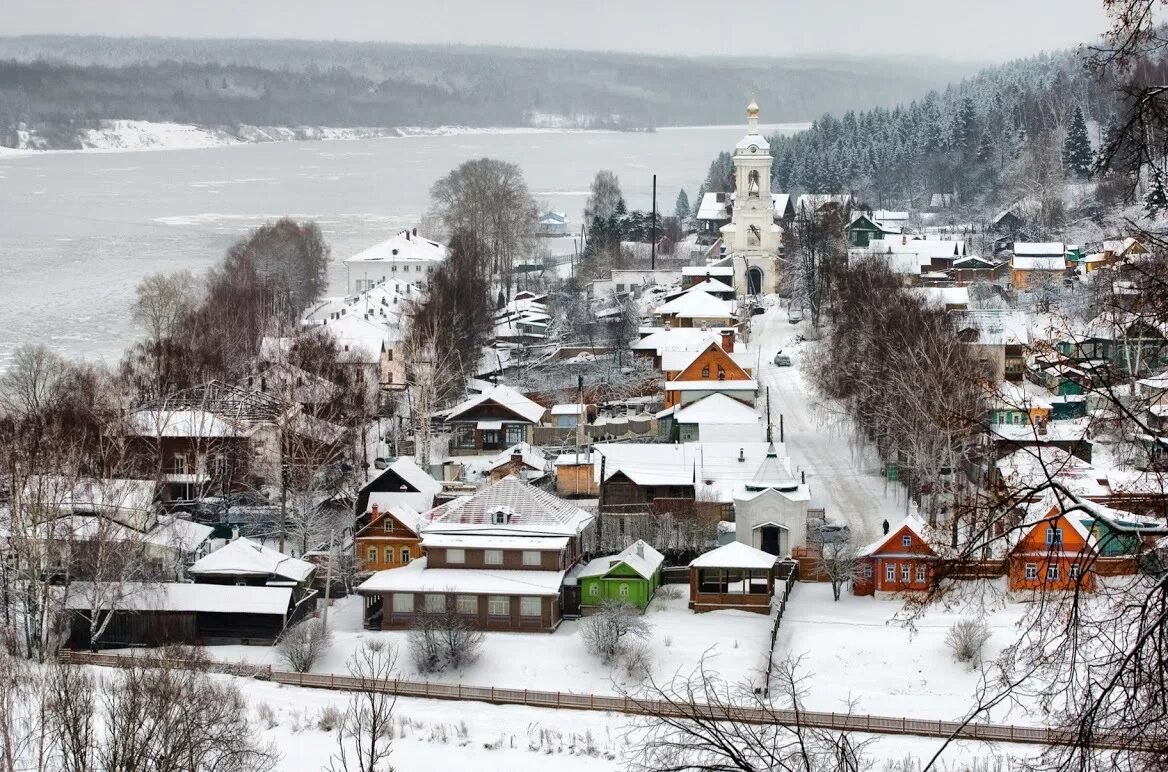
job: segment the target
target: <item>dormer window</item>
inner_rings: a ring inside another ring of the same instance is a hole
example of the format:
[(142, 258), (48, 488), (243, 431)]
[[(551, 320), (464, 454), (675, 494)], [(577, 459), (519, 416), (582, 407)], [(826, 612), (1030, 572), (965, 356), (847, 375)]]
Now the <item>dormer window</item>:
[(906, 547), (910, 547), (912, 544), (912, 539), (910, 535), (907, 534), (902, 536), (902, 546)]

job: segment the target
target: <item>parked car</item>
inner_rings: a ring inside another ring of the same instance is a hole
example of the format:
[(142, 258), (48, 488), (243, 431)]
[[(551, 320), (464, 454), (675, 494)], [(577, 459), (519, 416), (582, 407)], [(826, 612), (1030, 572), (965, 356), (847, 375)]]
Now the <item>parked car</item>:
[(381, 470), (387, 469), (391, 463), (390, 459), (385, 457), (380, 457), (376, 458), (375, 457), (374, 466), (376, 469)]
[(803, 321), (803, 314), (802, 309), (793, 309), (788, 311), (788, 321), (792, 324), (796, 324)]
[(774, 356), (773, 362), (775, 366), (784, 367), (792, 366), (792, 362), (791, 357), (780, 352)]
[(850, 536), (850, 528), (846, 525), (840, 525), (829, 523), (825, 523), (809, 526), (809, 540), (824, 543), (834, 543), (847, 541)]

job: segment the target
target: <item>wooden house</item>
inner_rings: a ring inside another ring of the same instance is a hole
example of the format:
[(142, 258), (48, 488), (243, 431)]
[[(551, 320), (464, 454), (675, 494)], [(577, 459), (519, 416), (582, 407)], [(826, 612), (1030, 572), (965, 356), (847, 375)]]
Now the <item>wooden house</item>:
[(927, 590), (934, 580), (940, 550), (939, 543), (925, 523), (915, 516), (909, 516), (881, 539), (860, 550), (853, 586), (853, 594), (858, 595), (872, 595), (879, 593), (921, 592)]
[(359, 490), (356, 501), (355, 514), (358, 523), (362, 525), (366, 523), (374, 505), (385, 511), (402, 504), (417, 512), (426, 512), (434, 506), (434, 499), (442, 490), (442, 485), (408, 457), (401, 457), (393, 462), (372, 480)]
[(298, 598), (289, 587), (219, 586), (185, 583), (123, 583), (116, 588), (75, 581), (66, 597), (66, 608), (69, 613), (69, 647), (90, 648), (90, 625), (94, 605), (101, 604), (100, 613), (110, 613), (110, 620), (97, 645), (102, 648), (136, 646), (249, 644), (271, 646), (285, 629), (308, 615), (315, 604), (315, 593)]
[(354, 555), (359, 572), (374, 572), (404, 566), (423, 556), (420, 531), (425, 518), (407, 504), (401, 503), (382, 509), (375, 502), (371, 507), (366, 524), (354, 534)]
[(744, 356), (737, 357), (717, 343), (711, 343), (699, 351), (666, 352), (662, 354), (662, 368), (665, 375), (664, 389), (666, 407), (689, 404), (715, 393), (725, 394), (752, 406), (757, 393), (757, 382), (753, 380), (751, 361), (755, 354), (743, 352)]
[(573, 504), (509, 476), (469, 496), (453, 500), (427, 513), (428, 522), (421, 528), (424, 557), (403, 568), (375, 573), (357, 589), (364, 598), (364, 625), (370, 629), (405, 629), (421, 614), (454, 611), (477, 629), (523, 632), (552, 632), (560, 624), (563, 608), (561, 599), (565, 575), (581, 559), (583, 539), (594, 517)]
[(308, 589), (317, 569), (312, 563), (289, 556), (246, 538), (239, 538), (193, 563), (187, 573), (198, 583), (227, 585), (264, 586), (290, 586), (296, 589), (298, 596)]
[(870, 241), (887, 238), (898, 235), (902, 232), (900, 228), (890, 226), (875, 219), (872, 214), (867, 212), (858, 214), (845, 227), (845, 233), (849, 247), (854, 248), (868, 248)]
[(776, 560), (776, 556), (737, 542), (732, 542), (699, 556), (690, 562), (690, 608), (699, 613), (709, 611), (730, 609), (769, 614), (774, 590), (773, 568)]
[(530, 442), (531, 427), (539, 424), (546, 411), (544, 407), (529, 399), (510, 387), (499, 385), (470, 398), (445, 413), (445, 420), (452, 433), (451, 453), (455, 455), (478, 454), (485, 452), (497, 452), (521, 442)]
[(494, 482), (509, 476), (514, 476), (527, 481), (533, 481), (547, 474), (547, 461), (542, 452), (538, 449), (525, 442), (514, 445), (488, 460), (487, 470), (489, 479)]
[(618, 554), (596, 558), (583, 567), (577, 577), (580, 587), (580, 606), (585, 611), (597, 608), (605, 601), (626, 603), (643, 609), (648, 605), (660, 583), (664, 556), (640, 539)]
[(737, 322), (734, 302), (725, 301), (699, 289), (694, 289), (656, 308), (653, 313), (676, 327), (700, 327), (704, 326), (731, 327)]
[(991, 227), (996, 233), (1014, 234), (1021, 230), (1025, 224), (1023, 219), (1016, 213), (1012, 210), (1007, 209), (996, 215), (991, 222)]
[(1093, 591), (1095, 587), (1095, 575), (1092, 569), (1097, 553), (1095, 537), (1077, 515), (1067, 515), (1057, 506), (1051, 506), (1045, 515), (1025, 528), (1019, 541), (1009, 553), (1009, 588), (1014, 591), (1030, 590), (1047, 591), (1071, 590), (1077, 587), (1083, 591)]
[(1103, 253), (1110, 262), (1120, 261), (1136, 255), (1148, 255), (1148, 249), (1139, 241), (1131, 236), (1123, 239), (1104, 240), (1103, 245)]
[(1067, 268), (1065, 243), (1060, 242), (1015, 242), (1011, 264), (1011, 283), (1016, 290), (1033, 291), (1052, 281), (1061, 282)]

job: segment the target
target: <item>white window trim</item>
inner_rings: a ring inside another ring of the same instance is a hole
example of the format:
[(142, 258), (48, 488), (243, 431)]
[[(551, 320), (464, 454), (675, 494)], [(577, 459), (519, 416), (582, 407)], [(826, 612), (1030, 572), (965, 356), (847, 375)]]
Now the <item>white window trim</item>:
[(446, 548), (446, 562), (450, 564), (465, 564), (465, 550), (460, 548)]
[[(504, 564), (503, 552), (502, 550), (494, 549), (484, 550), (484, 565), (491, 566), (500, 566)], [(492, 558), (497, 556), (497, 560), (492, 560)]]

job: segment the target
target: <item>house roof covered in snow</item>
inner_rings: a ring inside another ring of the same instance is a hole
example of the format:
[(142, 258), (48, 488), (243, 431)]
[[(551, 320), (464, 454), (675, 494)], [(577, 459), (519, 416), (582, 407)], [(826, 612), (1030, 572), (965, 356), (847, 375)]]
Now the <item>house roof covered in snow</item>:
[[(388, 514), (417, 535), (421, 534), (422, 526), (429, 521), (426, 515), (417, 511), (409, 502), (403, 500), (403, 494), (374, 492), (369, 494), (369, 507), (376, 505), (380, 513)], [(357, 532), (361, 533), (369, 531), (371, 536), (376, 529), (372, 521)], [(404, 494), (416, 497), (421, 494)]]
[(538, 423), (546, 411), (544, 407), (527, 398), (511, 387), (504, 385), (497, 385), (487, 391), (466, 400), (448, 411), (446, 415), (448, 421), (457, 421), (462, 416), (488, 402), (492, 402), (503, 407), (528, 423)]
[(551, 413), (553, 416), (558, 415), (579, 416), (585, 414), (587, 409), (586, 405), (578, 403), (560, 403), (552, 406)]
[[(771, 445), (765, 442), (691, 442), (671, 444), (655, 443), (599, 443), (593, 446), (594, 478), (599, 482), (601, 457), (605, 457), (604, 470), (606, 480), (620, 472), (638, 485), (658, 485), (691, 486), (707, 500), (729, 502), (737, 497), (747, 497), (746, 491), (767, 460)], [(789, 470), (790, 460), (783, 454), (781, 446), (775, 446), (776, 463), (784, 470), (770, 486), (799, 487), (797, 476)]]
[(387, 262), (408, 261), (420, 261), (435, 262), (444, 260), (447, 254), (447, 248), (438, 242), (412, 235), (407, 231), (403, 231), (344, 260), (346, 264)]
[(1013, 249), (1014, 257), (1055, 257), (1064, 258), (1066, 253), (1066, 245), (1062, 242), (1015, 242)]
[(425, 548), (467, 548), (513, 550), (561, 550), (568, 545), (569, 537), (540, 537), (505, 535), (490, 535), (455, 533), (430, 533), (423, 536), (422, 543)]
[(143, 437), (221, 438), (250, 436), (251, 429), (237, 426), (209, 410), (194, 409), (192, 410), (141, 410), (131, 414), (129, 422), (131, 430), (138, 436)]
[(857, 551), (858, 556), (869, 556), (892, 544), (893, 539), (898, 536), (899, 532), (906, 527), (914, 534), (936, 554), (943, 543), (943, 541), (925, 522), (915, 515), (909, 515), (900, 522), (889, 528), (889, 532), (880, 539), (869, 544)]
[(658, 316), (675, 316), (681, 318), (711, 318), (732, 319), (734, 315), (734, 304), (699, 290), (685, 293), (679, 297), (657, 307), (654, 312)]
[(492, 471), (513, 461), (517, 453), (524, 464), (538, 470), (544, 470), (546, 466), (546, 458), (540, 450), (525, 442), (520, 442), (500, 452), (488, 460), (488, 469)]
[(721, 392), (736, 391), (757, 391), (758, 387), (757, 381), (752, 379), (744, 380), (714, 380), (683, 381), (675, 380), (665, 381), (661, 384), (665, 391), (717, 391)]
[(733, 277), (734, 273), (733, 267), (728, 265), (722, 266), (706, 265), (704, 266), (683, 266), (681, 270), (683, 277), (687, 276), (700, 277), (708, 276), (715, 277)]
[(715, 278), (708, 278), (684, 291), (691, 292), (698, 291), (708, 293), (731, 293), (735, 291), (733, 287)]
[(90, 582), (73, 582), (66, 599), (66, 607), (71, 610), (89, 610), (93, 598), (102, 598), (101, 602), (118, 610), (135, 611), (198, 612), (284, 615), (289, 611), (292, 589), (287, 587), (269, 587), (218, 585), (190, 583), (125, 583), (116, 589), (110, 586), (96, 586)]
[(722, 546), (701, 555), (690, 562), (690, 567), (709, 568), (769, 569), (773, 567), (777, 556), (754, 548), (740, 542), (735, 541)]
[(667, 351), (693, 351), (697, 352), (705, 350), (710, 343), (716, 343), (720, 341), (720, 335), (713, 331), (687, 327), (685, 328), (661, 328), (641, 339), (632, 343), (629, 347), (635, 350), (653, 350), (659, 355)]
[(1061, 256), (1021, 256), (1016, 254), (1011, 261), (1012, 268), (1016, 270), (1027, 271), (1061, 271), (1065, 269), (1065, 258)]
[(239, 538), (195, 562), (187, 571), (194, 576), (272, 576), (298, 582), (308, 579), (316, 569), (312, 563), (291, 557), (246, 538)]
[(714, 393), (687, 405), (677, 408), (673, 417), (678, 423), (695, 424), (709, 423), (730, 424), (758, 424), (763, 420), (754, 408), (724, 394)]
[(555, 535), (577, 535), (593, 520), (593, 515), (568, 501), (526, 483), (513, 476), (508, 476), (489, 485), (470, 496), (462, 497), (437, 507), (428, 514), (430, 522), (425, 528), (426, 534), (474, 530), (481, 533)]
[(358, 587), (358, 592), (363, 594), (385, 592), (457, 592), (471, 594), (492, 594), (530, 596), (554, 596), (559, 594), (565, 571), (548, 571), (462, 568), (452, 569), (427, 568), (427, 559), (423, 557), (399, 568), (377, 572)]
[(1026, 313), (1022, 311), (999, 309), (978, 309), (951, 312), (950, 317), (954, 330), (960, 332), (971, 330), (977, 333), (976, 339), (969, 342), (983, 345), (1010, 345), (1014, 344), (1027, 345), (1030, 341), (1029, 325)]
[(638, 540), (631, 545), (615, 555), (603, 556), (590, 561), (578, 574), (579, 578), (604, 575), (616, 566), (623, 563), (633, 570), (642, 578), (648, 580), (660, 569), (664, 562), (664, 556), (642, 540)]

